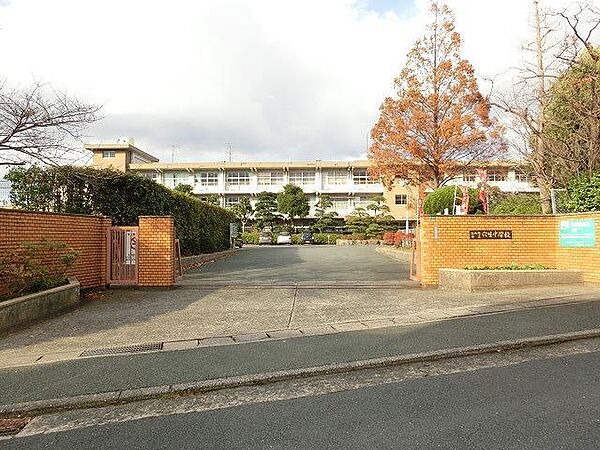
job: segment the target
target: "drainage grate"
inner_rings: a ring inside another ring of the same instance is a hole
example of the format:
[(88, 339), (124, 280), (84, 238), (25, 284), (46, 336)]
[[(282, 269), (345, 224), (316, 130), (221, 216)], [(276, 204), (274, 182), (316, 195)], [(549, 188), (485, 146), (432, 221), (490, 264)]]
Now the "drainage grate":
[(98, 349), (86, 350), (79, 355), (81, 357), (91, 356), (110, 355), (128, 353), (135, 353), (153, 351), (157, 351), (162, 349), (162, 343), (149, 343), (143, 344), (124, 346), (107, 348)]

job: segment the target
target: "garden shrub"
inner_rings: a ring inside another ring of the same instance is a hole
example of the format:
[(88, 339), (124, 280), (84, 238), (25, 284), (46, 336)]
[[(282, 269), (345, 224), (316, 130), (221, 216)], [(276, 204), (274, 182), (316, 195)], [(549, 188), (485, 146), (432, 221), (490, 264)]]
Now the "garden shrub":
[(255, 231), (250, 231), (252, 232), (245, 232), (241, 234), (242, 242), (245, 244), (253, 244), (257, 245), (259, 241), (259, 232)]
[(392, 231), (388, 231), (383, 234), (383, 243), (386, 245), (394, 245), (396, 233)]
[(492, 203), (490, 210), (491, 215), (532, 215), (541, 214), (542, 210), (539, 195), (533, 194), (509, 194)]
[(401, 231), (397, 231), (394, 235), (394, 245), (397, 247), (411, 247), (413, 241), (415, 237), (414, 233), (409, 233)]
[[(431, 215), (443, 214), (445, 209), (448, 209), (449, 213), (453, 215), (453, 207), (456, 194), (456, 204), (460, 206), (461, 192), (461, 188), (454, 186), (446, 186), (437, 189), (426, 196), (423, 208), (424, 214)], [(482, 209), (481, 203), (478, 197), (480, 192), (477, 189), (469, 188), (469, 195), (470, 199), (469, 210), (468, 214), (474, 214)]]
[(230, 211), (197, 199), (191, 195), (174, 191), (156, 183), (148, 178), (131, 172), (124, 173), (108, 169), (101, 170), (83, 167), (55, 167), (43, 169), (37, 167), (13, 169), (6, 177), (12, 182), (11, 200), (16, 207), (34, 211), (48, 211), (94, 215), (103, 215), (111, 218), (114, 225), (136, 226), (138, 217), (143, 215), (160, 216), (169, 215), (174, 218), (177, 237), (180, 241), (181, 251), (184, 256), (226, 250), (229, 246), (229, 223), (237, 221), (234, 214)]
[(568, 193), (565, 204), (566, 207), (569, 212), (585, 212), (600, 211), (600, 171), (596, 171), (592, 176), (582, 176), (572, 179), (567, 187), (567, 193)]
[(313, 234), (314, 243), (323, 245), (328, 244), (335, 244), (337, 239), (344, 239), (344, 236), (333, 233), (317, 233)]
[(4, 300), (45, 290), (60, 286), (67, 283), (66, 273), (72, 268), (80, 254), (62, 242), (41, 241), (39, 242), (23, 242), (20, 249), (0, 260), (0, 300)]

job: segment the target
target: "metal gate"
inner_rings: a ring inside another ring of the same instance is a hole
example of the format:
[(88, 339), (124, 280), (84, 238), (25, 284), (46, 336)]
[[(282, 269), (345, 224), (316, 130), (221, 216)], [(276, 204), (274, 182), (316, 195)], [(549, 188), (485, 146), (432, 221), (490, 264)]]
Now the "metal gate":
[(107, 234), (107, 272), (108, 284), (134, 285), (138, 283), (138, 250), (137, 245), (138, 231), (138, 227), (109, 227)]

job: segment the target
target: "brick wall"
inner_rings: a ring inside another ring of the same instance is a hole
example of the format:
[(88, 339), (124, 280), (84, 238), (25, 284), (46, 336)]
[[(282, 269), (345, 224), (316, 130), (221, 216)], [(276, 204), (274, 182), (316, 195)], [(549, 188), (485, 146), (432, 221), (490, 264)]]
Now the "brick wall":
[(138, 274), (140, 286), (155, 287), (159, 287), (172, 286), (175, 281), (174, 270), (175, 270), (174, 247), (175, 238), (174, 221), (172, 217), (146, 216), (141, 216), (138, 221), (139, 229), (138, 243), (139, 249), (139, 254), (138, 258), (139, 265)]
[(38, 242), (43, 240), (59, 242), (64, 242), (79, 252), (79, 256), (73, 268), (69, 274), (76, 277), (84, 288), (98, 287), (106, 285), (106, 230), (111, 224), (111, 219), (103, 217), (33, 212), (28, 212), (6, 209), (0, 209), (0, 259), (20, 249), (22, 242)]
[[(600, 234), (597, 239), (596, 248), (580, 249), (560, 248), (558, 240), (558, 225), (561, 219), (594, 218), (597, 222), (596, 232), (600, 233), (600, 214), (585, 214), (581, 215), (546, 216), (512, 216), (508, 217), (482, 216), (442, 216), (424, 217), (418, 232), (419, 244), (419, 274), (423, 285), (436, 285), (438, 281), (438, 269), (443, 268), (462, 268), (468, 265), (486, 265), (493, 266), (513, 263), (524, 264), (543, 264), (549, 267), (565, 269), (571, 268), (585, 270), (585, 281), (600, 281)], [(512, 230), (512, 239), (470, 239), (469, 230)]]
[(588, 282), (596, 282), (600, 283), (600, 213), (593, 214), (569, 214), (556, 217), (557, 233), (559, 224), (561, 220), (579, 219), (595, 219), (596, 223), (596, 248), (563, 248), (558, 245), (556, 254), (557, 268), (563, 269), (576, 268), (584, 270), (584, 280)]

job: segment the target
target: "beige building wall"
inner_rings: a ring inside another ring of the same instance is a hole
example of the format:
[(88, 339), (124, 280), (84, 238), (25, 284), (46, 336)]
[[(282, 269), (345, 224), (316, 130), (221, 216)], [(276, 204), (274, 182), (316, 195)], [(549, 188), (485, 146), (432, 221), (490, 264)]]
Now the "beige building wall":
[(124, 172), (128, 170), (129, 164), (130, 152), (123, 150), (115, 150), (115, 158), (104, 158), (102, 150), (93, 152), (93, 167), (99, 169), (111, 168), (117, 170)]
[[(417, 190), (403, 184), (405, 183), (395, 183), (391, 190), (385, 189), (383, 195), (386, 201), (386, 205), (390, 208), (390, 213), (396, 220), (416, 220), (417, 216), (416, 208), (417, 202)], [(398, 200), (404, 200), (406, 197), (406, 203), (402, 204), (397, 204), (396, 200), (396, 196), (403, 196)]]

